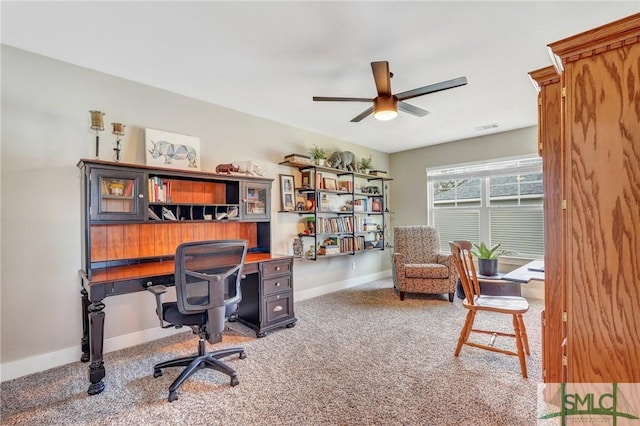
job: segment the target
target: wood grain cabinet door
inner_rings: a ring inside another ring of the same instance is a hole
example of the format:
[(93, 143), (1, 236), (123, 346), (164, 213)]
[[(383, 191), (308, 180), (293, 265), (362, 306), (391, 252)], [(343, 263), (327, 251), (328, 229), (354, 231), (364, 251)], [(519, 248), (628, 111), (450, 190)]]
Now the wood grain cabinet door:
[(562, 82), (565, 92), (563, 119), (565, 142), (564, 183), (567, 203), (566, 278), (568, 382), (640, 382), (640, 220), (640, 56), (640, 13), (549, 45), (564, 63)]

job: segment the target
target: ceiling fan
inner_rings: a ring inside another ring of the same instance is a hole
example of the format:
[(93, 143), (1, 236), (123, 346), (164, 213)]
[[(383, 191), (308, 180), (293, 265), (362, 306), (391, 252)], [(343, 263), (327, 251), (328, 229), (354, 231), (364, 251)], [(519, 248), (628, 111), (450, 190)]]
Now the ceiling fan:
[(465, 85), (467, 84), (466, 76), (433, 84), (403, 92), (395, 94), (391, 94), (391, 87), (390, 80), (393, 74), (389, 72), (389, 63), (386, 61), (371, 62), (371, 64), (378, 96), (373, 98), (331, 97), (324, 97), (314, 96), (313, 101), (369, 102), (373, 102), (373, 105), (352, 119), (351, 122), (358, 122), (373, 113), (375, 118), (385, 121), (395, 118), (398, 110), (420, 117), (427, 115), (430, 112), (404, 102), (409, 99), (424, 95)]

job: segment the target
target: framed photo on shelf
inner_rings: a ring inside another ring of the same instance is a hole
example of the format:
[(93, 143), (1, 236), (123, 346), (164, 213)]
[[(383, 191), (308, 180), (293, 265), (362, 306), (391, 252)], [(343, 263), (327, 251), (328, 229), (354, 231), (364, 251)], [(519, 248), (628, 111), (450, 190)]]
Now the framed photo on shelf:
[(371, 206), (372, 206), (371, 210), (374, 212), (381, 212), (382, 210), (382, 204), (380, 198), (373, 198), (372, 201)]
[(323, 178), (323, 185), (324, 189), (329, 190), (337, 190), (337, 184), (336, 179), (332, 178)]
[(291, 175), (279, 174), (280, 182), (281, 204), (281, 211), (293, 211), (295, 208), (294, 183), (294, 177)]
[(310, 189), (313, 188), (313, 172), (306, 170), (301, 173), (302, 184), (302, 188), (306, 189)]
[(347, 192), (352, 192), (353, 188), (352, 183), (351, 181), (339, 181), (339, 190)]

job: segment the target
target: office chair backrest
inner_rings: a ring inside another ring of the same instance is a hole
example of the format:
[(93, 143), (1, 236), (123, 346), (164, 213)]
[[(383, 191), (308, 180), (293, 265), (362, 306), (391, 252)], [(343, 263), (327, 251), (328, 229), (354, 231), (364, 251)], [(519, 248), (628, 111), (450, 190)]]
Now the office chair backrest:
[(451, 252), (454, 256), (454, 261), (457, 267), (459, 275), (467, 302), (471, 305), (475, 304), (475, 297), (480, 295), (480, 290), (474, 263), (473, 262), (473, 256), (471, 252), (472, 244), (470, 241), (462, 240), (450, 241), (449, 244)]
[(223, 308), (227, 305), (238, 303), (241, 299), (240, 282), (248, 244), (246, 240), (213, 240), (183, 243), (176, 249), (175, 264), (175, 281), (178, 310), (183, 314), (195, 314), (215, 308)]

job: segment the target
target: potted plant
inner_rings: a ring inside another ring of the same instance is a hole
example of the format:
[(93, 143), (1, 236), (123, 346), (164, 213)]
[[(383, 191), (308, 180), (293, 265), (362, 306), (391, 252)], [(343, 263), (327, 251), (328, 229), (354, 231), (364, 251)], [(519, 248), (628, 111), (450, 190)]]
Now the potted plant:
[(372, 158), (370, 154), (368, 157), (362, 157), (359, 162), (358, 165), (359, 171), (365, 174), (369, 174), (369, 173), (373, 166), (372, 165)]
[(316, 165), (322, 166), (324, 165), (327, 158), (327, 151), (323, 148), (319, 147), (314, 144), (313, 144), (311, 148), (309, 149), (309, 153), (311, 157), (314, 161)]
[(497, 275), (498, 263), (498, 258), (506, 252), (506, 250), (498, 250), (501, 244), (497, 244), (490, 248), (482, 241), (480, 244), (472, 243), (476, 250), (472, 250), (472, 252), (478, 259), (478, 273), (482, 275), (489, 276)]

